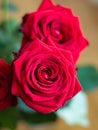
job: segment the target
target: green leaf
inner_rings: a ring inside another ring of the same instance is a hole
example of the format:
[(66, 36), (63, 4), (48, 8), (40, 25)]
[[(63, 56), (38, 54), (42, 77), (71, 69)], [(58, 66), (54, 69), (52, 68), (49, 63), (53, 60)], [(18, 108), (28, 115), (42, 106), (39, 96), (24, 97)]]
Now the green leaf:
[[(8, 10), (11, 11), (17, 11), (18, 9), (18, 7), (13, 3), (9, 3), (8, 6)], [(4, 5), (2, 4), (0, 4), (0, 8), (3, 9), (4, 7)]]
[(0, 23), (0, 58), (4, 58), (8, 63), (11, 63), (12, 59), (13, 61), (13, 57), (12, 53), (13, 51), (17, 51), (19, 50), (21, 41), (22, 35), (18, 30), (19, 30), (20, 26), (16, 20), (15, 19), (11, 19), (5, 22)]
[(20, 32), (17, 30), (19, 29), (19, 25), (17, 21), (18, 20), (12, 19), (8, 19), (10, 20), (4, 21), (1, 23), (0, 24), (0, 30), (2, 30), (8, 33), (14, 34), (12, 33), (16, 32)]
[(20, 115), (22, 120), (24, 120), (29, 123), (32, 124), (38, 124), (45, 123), (52, 122), (56, 121), (57, 117), (55, 113), (47, 114), (41, 114), (37, 112), (33, 113), (30, 113), (26, 112), (28, 113), (21, 111), (20, 110)]
[(0, 45), (5, 45), (11, 42), (12, 42), (13, 37), (3, 30), (0, 30)]
[(12, 32), (12, 33), (16, 31), (18, 31), (19, 25), (17, 21), (18, 20), (12, 19), (11, 18), (8, 22), (7, 20), (6, 27), (8, 31), (8, 32)]
[(95, 67), (90, 65), (86, 65), (86, 66), (79, 67), (78, 73), (78, 77), (81, 84), (82, 84), (84, 92), (85, 91), (90, 91), (95, 89), (98, 88), (98, 71)]
[(10, 11), (17, 11), (18, 9), (18, 8), (15, 4), (11, 3), (10, 2), (8, 7)]
[(19, 112), (17, 108), (8, 108), (10, 109), (0, 111), (0, 127), (9, 128), (11, 129), (9, 130), (14, 130), (16, 128), (16, 124), (19, 119)]
[(27, 122), (31, 124), (38, 124), (50, 122), (54, 122), (55, 121), (57, 116), (56, 115), (55, 113), (47, 114), (41, 114), (35, 111), (29, 107), (19, 98), (18, 99), (18, 108), (20, 111), (20, 118), (21, 120), (25, 120)]

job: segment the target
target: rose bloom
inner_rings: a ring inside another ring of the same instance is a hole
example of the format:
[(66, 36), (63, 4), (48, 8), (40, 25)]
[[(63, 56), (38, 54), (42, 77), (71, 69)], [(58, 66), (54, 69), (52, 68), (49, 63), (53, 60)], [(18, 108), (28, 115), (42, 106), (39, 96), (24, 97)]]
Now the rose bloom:
[(76, 71), (74, 67), (74, 64), (72, 56), (70, 52), (63, 49), (59, 49), (51, 42), (50, 41), (50, 46), (37, 39), (36, 39), (25, 47), (22, 52), (20, 56), (13, 62), (14, 71), (12, 88), (12, 92), (15, 96), (19, 96), (25, 103), (27, 105), (37, 111), (44, 114), (53, 112), (55, 111), (66, 104), (66, 102), (79, 92), (81, 90), (81, 86), (76, 76)]
[(4, 61), (0, 59), (0, 110), (2, 110), (8, 108), (10, 106), (15, 106), (17, 104), (16, 99), (11, 93), (11, 69), (9, 64), (8, 64)]
[(55, 5), (50, 1), (52, 0), (43, 0), (43, 1), (39, 8), (36, 12), (31, 13), (24, 16), (22, 26), (22, 31), (24, 34), (24, 35), (21, 48), (20, 51), (21, 51), (26, 43), (28, 43), (28, 41), (32, 41), (36, 37), (45, 42), (45, 41), (47, 37), (51, 38), (55, 43), (57, 47), (61, 48), (66, 49), (72, 52), (73, 57), (75, 64), (77, 60), (81, 51), (88, 45), (88, 42), (84, 36), (81, 30), (79, 21), (78, 17), (74, 16), (71, 9), (59, 5)]

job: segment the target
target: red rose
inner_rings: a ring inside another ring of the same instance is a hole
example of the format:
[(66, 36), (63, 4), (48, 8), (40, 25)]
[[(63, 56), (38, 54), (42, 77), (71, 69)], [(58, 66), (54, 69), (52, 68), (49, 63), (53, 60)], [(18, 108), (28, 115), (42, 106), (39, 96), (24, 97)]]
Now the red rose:
[(75, 71), (74, 65), (71, 54), (70, 52), (63, 49), (58, 49), (51, 41), (49, 46), (46, 44), (39, 40), (34, 40), (34, 41), (27, 45), (24, 49), (21, 55), (13, 62), (14, 70), (14, 75), (12, 87), (12, 92), (15, 96), (19, 96), (28, 106), (34, 109), (39, 112), (44, 113), (48, 113), (56, 111), (56, 110), (65, 105), (65, 103), (75, 95), (81, 90), (81, 86), (78, 81), (76, 77), (76, 69)]
[(44, 42), (47, 37), (52, 39), (55, 43), (57, 47), (61, 48), (66, 49), (72, 52), (73, 58), (75, 62), (76, 62), (78, 58), (81, 51), (88, 45), (88, 41), (87, 41), (82, 33), (80, 26), (79, 20), (78, 17), (74, 16), (71, 9), (63, 7), (63, 6), (58, 5), (54, 5), (51, 1), (52, 0), (43, 0), (43, 2), (40, 7), (37, 11), (26, 15), (23, 19), (23, 24), (22, 22), (23, 27), (22, 28), (22, 32), (24, 33), (24, 37), (22, 43), (22, 45), (21, 50), (27, 42), (32, 40), (37, 37), (38, 38)]
[(13, 95), (12, 97), (11, 90), (11, 74), (10, 76), (11, 72), (10, 69), (11, 69), (9, 64), (5, 63), (4, 61), (0, 59), (0, 110), (8, 108), (9, 106), (13, 106), (16, 105), (16, 99)]

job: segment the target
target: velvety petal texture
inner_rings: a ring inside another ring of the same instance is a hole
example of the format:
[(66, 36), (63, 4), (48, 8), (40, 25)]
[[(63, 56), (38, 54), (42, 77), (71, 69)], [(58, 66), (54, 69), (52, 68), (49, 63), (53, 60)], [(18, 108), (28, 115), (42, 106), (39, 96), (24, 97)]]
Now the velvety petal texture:
[[(24, 35), (21, 48), (20, 51), (22, 50), (26, 43), (27, 45), (28, 43), (28, 41), (33, 41), (34, 38), (38, 38), (42, 41), (45, 41), (47, 37), (51, 38), (51, 39), (55, 44), (58, 48), (62, 48), (71, 51), (74, 61), (75, 64), (77, 60), (78, 59), (81, 52), (88, 44), (88, 42), (86, 38), (84, 36), (81, 30), (79, 19), (77, 16), (75, 16), (70, 8), (67, 8), (60, 5), (56, 5), (50, 0), (43, 0), (43, 1), (38, 10), (35, 12), (30, 13), (24, 16), (22, 26), (22, 31)], [(46, 41), (45, 44), (47, 44)]]
[(76, 71), (74, 66), (74, 62), (71, 53), (68, 51), (63, 49), (59, 49), (51, 40), (46, 43), (50, 43), (48, 45), (38, 39), (34, 39), (33, 42), (28, 43), (27, 45), (22, 51), (20, 55), (13, 63), (14, 73), (12, 87), (12, 92), (15, 96), (19, 96), (28, 106), (34, 109), (39, 112), (44, 113), (44, 114), (53, 112), (57, 110), (61, 107), (65, 105), (67, 101), (73, 97), (75, 95), (81, 90), (81, 86), (76, 76)]
[(0, 110), (6, 109), (10, 106), (15, 106), (17, 104), (16, 99), (11, 93), (11, 80), (12, 82), (11, 75), (11, 66), (4, 61), (0, 59)]

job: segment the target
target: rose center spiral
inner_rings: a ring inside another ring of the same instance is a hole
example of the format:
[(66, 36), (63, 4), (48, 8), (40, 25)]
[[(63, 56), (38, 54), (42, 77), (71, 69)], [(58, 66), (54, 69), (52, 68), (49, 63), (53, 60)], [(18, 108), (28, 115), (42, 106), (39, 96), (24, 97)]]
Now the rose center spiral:
[(53, 32), (53, 36), (57, 39), (60, 41), (58, 42), (62, 41), (63, 37), (62, 32), (58, 29), (54, 29)]
[(42, 77), (47, 80), (49, 79), (52, 74), (51, 70), (48, 68), (44, 69), (43, 69), (41, 73)]

